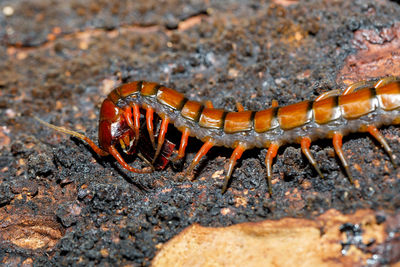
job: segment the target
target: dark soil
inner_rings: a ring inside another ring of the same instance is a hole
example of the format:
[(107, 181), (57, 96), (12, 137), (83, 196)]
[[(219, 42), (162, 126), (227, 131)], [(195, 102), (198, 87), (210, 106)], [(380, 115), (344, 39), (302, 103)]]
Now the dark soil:
[[(4, 218), (15, 218), (15, 222), (0, 223), (0, 233), (27, 217), (32, 223), (52, 220), (63, 235), (54, 246), (37, 247), (33, 249), (22, 248), (8, 242), (0, 242), (0, 262), (7, 264), (26, 262), (37, 265), (77, 265), (88, 266), (97, 264), (118, 265), (149, 265), (158, 247), (194, 222), (209, 226), (226, 226), (241, 222), (279, 219), (287, 216), (312, 218), (332, 208), (348, 214), (362, 208), (400, 212), (400, 182), (398, 169), (394, 169), (384, 151), (366, 134), (353, 134), (344, 139), (344, 150), (351, 165), (351, 171), (357, 180), (356, 187), (350, 184), (333, 151), (330, 140), (319, 140), (311, 148), (327, 179), (321, 180), (296, 145), (281, 147), (274, 165), (273, 198), (269, 196), (265, 178), (264, 158), (266, 150), (255, 149), (246, 152), (234, 171), (228, 192), (221, 194), (223, 171), (232, 149), (214, 148), (196, 170), (194, 181), (182, 180), (183, 172), (202, 143), (194, 139), (190, 140), (186, 158), (181, 167), (169, 165), (166, 169), (149, 174), (128, 173), (110, 157), (100, 158), (85, 143), (42, 126), (33, 119), (35, 115), (51, 123), (80, 131), (97, 141), (97, 123), (100, 104), (112, 87), (121, 82), (144, 80), (159, 82), (186, 94), (189, 98), (201, 101), (212, 100), (214, 106), (234, 110), (236, 101), (240, 101), (246, 109), (257, 110), (269, 107), (273, 98), (283, 105), (314, 98), (322, 92), (345, 86), (338, 75), (348, 56), (358, 51), (352, 42), (355, 30), (372, 29), (378, 32), (391, 27), (399, 20), (400, 6), (396, 1), (302, 1), (285, 7), (270, 1), (91, 1), (54, 1), (46, 0), (24, 1), (6, 1), (0, 2), (0, 84), (0, 169), (0, 212)], [(382, 130), (396, 155), (400, 150), (400, 129), (391, 125)], [(179, 139), (179, 132), (171, 129), (166, 137), (171, 140)], [(141, 159), (131, 158), (130, 164), (142, 168)], [(13, 15), (6, 15), (4, 11), (7, 6), (13, 7)], [(231, 211), (226, 214), (220, 211), (227, 208)]]

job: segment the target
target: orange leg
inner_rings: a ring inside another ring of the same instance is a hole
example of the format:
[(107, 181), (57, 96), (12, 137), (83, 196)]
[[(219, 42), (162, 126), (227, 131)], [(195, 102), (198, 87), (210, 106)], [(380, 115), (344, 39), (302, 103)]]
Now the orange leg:
[(135, 147), (137, 144), (139, 139), (140, 129), (140, 113), (139, 106), (138, 104), (134, 104), (133, 107), (133, 113), (134, 123), (135, 141)]
[(244, 107), (243, 106), (240, 102), (236, 102), (236, 107), (238, 112), (245, 111)]
[(234, 166), (236, 165), (236, 161), (241, 157), (246, 148), (243, 144), (239, 144), (235, 149), (232, 154), (230, 160), (228, 169), (227, 174), (225, 178), (224, 183), (222, 190), (222, 194), (223, 193), (226, 191), (231, 175), (233, 171)]
[(206, 100), (204, 103), (205, 107), (208, 108), (214, 108), (213, 104), (210, 100)]
[(172, 160), (175, 161), (176, 161), (184, 157), (185, 153), (186, 145), (187, 147), (188, 139), (190, 134), (190, 130), (188, 128), (184, 128), (181, 139), (180, 146), (178, 151), (178, 155)]
[(344, 168), (345, 168), (346, 173), (351, 184), (353, 184), (353, 177), (351, 174), (349, 167), (349, 165), (345, 156), (342, 149), (342, 134), (336, 132), (333, 136), (333, 144), (335, 151), (342, 163)]
[(388, 144), (387, 143), (384, 137), (375, 126), (371, 125), (370, 124), (367, 128), (368, 132), (380, 143), (389, 156), (391, 161), (395, 168), (397, 168), (397, 166), (395, 162), (395, 157), (393, 154), (392, 150)]
[[(92, 140), (85, 136), (82, 136), (81, 139), (87, 142), (92, 149), (99, 155), (101, 156), (105, 156), (109, 155), (109, 153), (105, 151), (96, 145)], [(77, 135), (74, 136), (78, 137)]]
[(383, 78), (378, 81), (377, 82), (374, 86), (376, 88), (382, 87), (383, 86), (387, 84), (395, 81), (399, 81), (400, 79), (399, 77), (391, 76)]
[[(346, 95), (354, 92), (362, 88), (369, 87), (374, 87), (374, 82), (370, 81), (359, 81), (361, 82), (357, 82), (350, 85), (342, 92), (338, 89), (336, 89), (329, 91), (323, 93), (317, 97), (314, 101), (317, 102), (321, 100), (325, 99), (329, 97), (342, 95)], [(375, 86), (376, 89), (378, 85), (380, 81), (378, 81), (378, 82)], [(388, 81), (386, 81), (386, 83), (389, 82), (394, 81), (392, 80)]]
[(136, 152), (136, 154), (142, 161), (148, 165), (149, 165), (149, 166), (151, 170), (150, 172), (152, 172), (156, 169), (155, 168), (151, 162), (140, 152)]
[[(197, 153), (195, 157), (188, 168), (185, 173), (185, 176), (189, 176), (189, 175), (193, 170), (197, 164), (198, 164), (202, 157), (206, 155), (209, 150), (214, 146), (214, 143), (212, 141), (208, 140), (209, 141), (206, 141)], [(190, 180), (192, 180), (191, 178)]]
[(149, 135), (152, 145), (154, 149), (156, 148), (155, 143), (154, 133), (153, 120), (154, 109), (150, 107), (149, 106), (146, 110), (146, 124)]
[(271, 103), (271, 107), (274, 107), (272, 108), (277, 107), (279, 106), (279, 105), (278, 101), (274, 99), (273, 99)]
[[(131, 107), (126, 107), (124, 110), (124, 116), (125, 120), (130, 128), (134, 130), (135, 134), (135, 145), (137, 144), (139, 137), (140, 122), (139, 121), (140, 118), (139, 105), (135, 104)], [(132, 115), (132, 108), (133, 110), (133, 116)], [(132, 121), (132, 116), (133, 118), (133, 120)]]
[(152, 162), (154, 165), (154, 163), (158, 156), (160, 152), (165, 139), (165, 135), (168, 129), (169, 119), (170, 118), (165, 117), (162, 121), (159, 134), (158, 139), (157, 149)]
[(328, 91), (323, 93), (317, 97), (314, 101), (317, 102), (324, 99), (329, 98), (327, 97), (337, 96), (341, 94), (340, 90), (336, 89), (334, 90)]
[(134, 123), (132, 119), (132, 108), (128, 106), (124, 110), (124, 115), (123, 113), (126, 122), (131, 129), (134, 129)]
[(308, 137), (303, 137), (301, 140), (301, 147), (303, 154), (304, 154), (320, 176), (321, 178), (325, 178), (324, 177), (318, 166), (316, 161), (312, 155), (309, 148), (310, 148), (311, 144), (311, 139)]
[(132, 167), (126, 163), (120, 154), (114, 146), (110, 146), (108, 149), (110, 154), (121, 164), (121, 166), (129, 171), (136, 173), (149, 173), (153, 171), (151, 170), (141, 169), (137, 169)]
[(271, 144), (268, 149), (267, 154), (265, 160), (265, 162), (267, 170), (267, 180), (268, 184), (269, 194), (272, 195), (272, 186), (271, 182), (272, 178), (272, 162), (275, 157), (276, 157), (277, 153), (279, 147), (278, 144)]
[(362, 88), (370, 87), (374, 87), (375, 83), (376, 82), (370, 81), (362, 81), (354, 83), (349, 86), (343, 91), (342, 95), (346, 95), (356, 91)]

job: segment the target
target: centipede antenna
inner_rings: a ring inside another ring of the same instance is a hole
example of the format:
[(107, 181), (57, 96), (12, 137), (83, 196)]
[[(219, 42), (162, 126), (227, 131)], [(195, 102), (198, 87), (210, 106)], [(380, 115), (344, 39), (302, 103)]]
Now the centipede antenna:
[(311, 143), (311, 139), (308, 137), (303, 137), (301, 140), (301, 148), (303, 153), (307, 158), (312, 165), (320, 176), (321, 178), (325, 178), (324, 177), (318, 166), (316, 161), (311, 153), (309, 147), (310, 149)]
[(368, 132), (380, 143), (389, 156), (390, 159), (394, 167), (397, 168), (397, 164), (395, 162), (395, 157), (392, 150), (386, 141), (384, 137), (376, 127), (372, 125), (369, 125), (367, 128)]
[[(212, 141), (208, 140), (209, 141), (206, 141), (197, 153), (195, 157), (189, 166), (185, 173), (185, 176), (188, 177), (192, 172), (195, 167), (200, 161), (202, 157), (206, 155), (209, 150), (214, 146), (214, 143)], [(190, 180), (192, 180), (191, 178)]]
[(271, 184), (272, 176), (272, 162), (275, 157), (276, 157), (279, 146), (276, 144), (271, 144), (268, 149), (265, 160), (265, 162), (267, 170), (267, 178), (269, 193), (272, 197), (272, 182)]
[(35, 116), (32, 117), (40, 123), (56, 131), (71, 135), (84, 141), (88, 143), (91, 148), (99, 155), (102, 156), (106, 156), (110, 154), (106, 151), (105, 151), (99, 147), (90, 139), (84, 135), (72, 130), (64, 128), (65, 127), (56, 126), (52, 124), (46, 122)]
[(159, 133), (158, 140), (157, 149), (152, 162), (153, 165), (155, 161), (160, 153), (161, 149), (165, 139), (165, 135), (168, 129), (169, 119), (170, 118), (165, 117), (162, 121)]
[(222, 188), (222, 194), (225, 193), (226, 190), (232, 173), (237, 160), (241, 157), (246, 148), (245, 148), (244, 144), (239, 144), (235, 149), (232, 154), (230, 160), (228, 169), (227, 174), (225, 177), (224, 184)]
[(342, 134), (338, 133), (334, 133), (333, 138), (333, 143), (334, 149), (336, 153), (341, 161), (345, 170), (349, 180), (352, 185), (353, 183), (353, 177), (350, 171), (349, 166), (349, 165), (342, 149)]

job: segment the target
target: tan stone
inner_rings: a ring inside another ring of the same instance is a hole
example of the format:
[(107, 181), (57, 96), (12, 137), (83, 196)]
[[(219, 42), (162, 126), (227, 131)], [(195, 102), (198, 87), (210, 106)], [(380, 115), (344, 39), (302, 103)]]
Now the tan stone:
[(256, 223), (244, 223), (228, 227), (214, 228), (201, 226), (196, 224), (189, 227), (164, 245), (153, 260), (153, 266), (256, 266), (350, 266), (363, 264), (372, 255), (361, 252), (356, 246), (351, 246), (346, 255), (342, 255), (341, 241), (346, 241), (346, 236), (340, 230), (340, 226), (344, 223), (360, 224), (363, 231), (363, 240), (375, 239), (379, 243), (386, 239), (384, 226), (376, 224), (374, 211), (363, 210), (351, 215), (344, 215), (335, 210), (331, 210), (314, 220), (287, 218), (278, 221), (268, 220)]

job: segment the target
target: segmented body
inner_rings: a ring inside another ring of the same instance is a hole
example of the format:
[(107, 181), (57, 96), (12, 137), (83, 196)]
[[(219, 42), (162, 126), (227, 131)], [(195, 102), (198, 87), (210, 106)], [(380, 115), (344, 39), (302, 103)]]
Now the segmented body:
[[(311, 141), (322, 138), (333, 138), (334, 148), (343, 164), (351, 182), (352, 177), (342, 150), (342, 136), (352, 132), (369, 131), (382, 144), (394, 163), (395, 159), (390, 148), (376, 127), (400, 123), (400, 80), (395, 77), (388, 77), (375, 82), (363, 82), (352, 85), (342, 94), (337, 90), (328, 92), (313, 101), (306, 101), (282, 107), (272, 107), (268, 109), (259, 111), (246, 111), (241, 108), (236, 112), (227, 111), (187, 99), (184, 95), (172, 89), (151, 82), (137, 81), (122, 85), (114, 89), (103, 102), (100, 113), (99, 132), (99, 147), (91, 145), (98, 154), (106, 154), (111, 153), (126, 169), (136, 172), (142, 172), (127, 165), (116, 150), (114, 145), (121, 145), (126, 153), (133, 153), (139, 136), (140, 113), (146, 111), (146, 125), (154, 147), (157, 147), (155, 159), (158, 155), (169, 123), (173, 123), (175, 127), (183, 133), (181, 144), (178, 154), (178, 159), (183, 157), (189, 135), (200, 139), (204, 144), (189, 167), (187, 173), (191, 172), (196, 165), (212, 146), (223, 146), (235, 149), (231, 157), (223, 191), (225, 190), (235, 164), (245, 150), (255, 147), (268, 148), (266, 159), (269, 186), (272, 174), (271, 165), (273, 159), (276, 155), (278, 147), (287, 143), (300, 143), (304, 153), (321, 176), (323, 176), (309, 150)], [(162, 122), (157, 145), (154, 140), (152, 120), (154, 111), (161, 118)], [(81, 138), (87, 141), (87, 137)]]
[[(299, 142), (302, 136), (307, 136), (312, 140), (323, 138), (331, 138), (334, 132), (339, 132), (344, 135), (353, 132), (365, 131), (362, 126), (371, 124), (377, 127), (384, 125), (392, 124), (400, 115), (400, 82), (392, 83), (380, 88), (363, 88), (351, 94), (331, 97), (318, 101), (306, 101), (283, 107), (275, 107), (260, 111), (248, 111), (232, 112), (221, 109), (207, 108), (199, 102), (187, 100), (184, 95), (172, 89), (161, 86), (154, 83), (142, 82), (132, 82), (121, 86), (113, 90), (106, 99), (122, 110), (133, 103), (139, 104), (145, 109), (150, 105), (161, 118), (168, 117), (170, 121), (178, 130), (184, 127), (189, 128), (191, 136), (198, 138), (204, 142), (210, 139), (214, 141), (214, 146), (223, 146), (234, 149), (240, 141), (246, 144), (247, 149), (255, 147), (268, 148), (271, 143), (277, 143), (282, 144)], [(105, 108), (102, 108), (100, 121), (107, 119), (103, 115)]]

